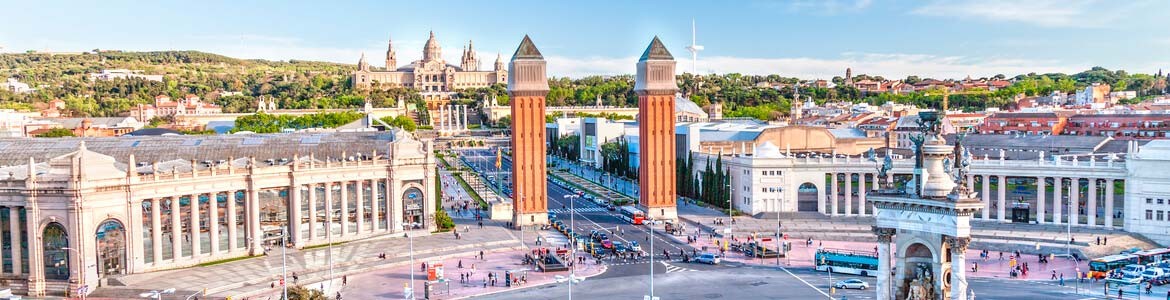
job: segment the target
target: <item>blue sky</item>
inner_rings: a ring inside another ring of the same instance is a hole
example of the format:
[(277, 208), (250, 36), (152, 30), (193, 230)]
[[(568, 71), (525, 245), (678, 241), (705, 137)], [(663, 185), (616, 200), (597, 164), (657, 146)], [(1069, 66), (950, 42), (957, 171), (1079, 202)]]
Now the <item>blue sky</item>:
[(393, 37), (400, 65), (419, 58), (429, 29), (435, 31), (446, 59), (458, 63), (461, 47), (472, 39), (485, 67), (490, 67), (497, 51), (508, 57), (525, 33), (530, 35), (547, 58), (551, 75), (574, 76), (632, 73), (635, 59), (654, 35), (659, 35), (679, 61), (679, 72), (691, 70), (690, 56), (684, 48), (690, 43), (690, 19), (697, 21), (698, 43), (707, 49), (699, 53), (698, 72), (776, 74), (806, 78), (830, 78), (852, 66), (854, 73), (900, 78), (910, 74), (952, 78), (1033, 72), (1074, 72), (1097, 66), (1150, 74), (1170, 65), (1170, 1), (1020, 0), (887, 1), (879, 0), (769, 1), (218, 1), (28, 1), (0, 0), (0, 52), (18, 52), (28, 50), (77, 51), (94, 49), (153, 50), (200, 50), (242, 58), (297, 59), (355, 63), (363, 51), (375, 65), (381, 65), (388, 37)]

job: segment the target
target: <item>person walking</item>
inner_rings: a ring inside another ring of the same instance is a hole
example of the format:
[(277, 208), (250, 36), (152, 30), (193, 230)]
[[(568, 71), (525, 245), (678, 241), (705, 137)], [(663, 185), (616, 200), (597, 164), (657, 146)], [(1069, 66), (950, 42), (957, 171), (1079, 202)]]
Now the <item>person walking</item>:
[(1061, 286), (1065, 286), (1064, 280), (1064, 276), (1062, 271), (1060, 274), (1059, 281), (1059, 285)]

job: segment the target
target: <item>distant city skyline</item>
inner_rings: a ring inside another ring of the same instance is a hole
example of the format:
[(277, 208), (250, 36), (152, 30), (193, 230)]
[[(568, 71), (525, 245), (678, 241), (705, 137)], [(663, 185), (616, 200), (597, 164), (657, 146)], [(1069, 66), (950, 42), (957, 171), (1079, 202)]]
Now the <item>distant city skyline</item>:
[(940, 78), (982, 77), (1054, 72), (1075, 73), (1095, 66), (1151, 74), (1170, 65), (1170, 26), (1160, 14), (1170, 10), (1170, 1), (980, 1), (970, 0), (940, 1), (800, 0), (796, 1), (697, 2), (518, 2), (438, 1), (389, 3), (366, 1), (334, 3), (302, 1), (280, 2), (145, 3), (129, 1), (85, 2), (54, 1), (36, 2), (4, 1), (7, 12), (0, 25), (14, 30), (0, 31), (0, 52), (49, 51), (87, 51), (95, 48), (132, 51), (195, 50), (242, 58), (313, 60), (355, 64), (363, 51), (374, 66), (381, 66), (388, 37), (392, 37), (400, 66), (420, 58), (428, 31), (433, 30), (444, 51), (443, 58), (457, 64), (462, 46), (472, 39), (482, 61), (493, 61), (497, 52), (508, 59), (523, 36), (529, 34), (547, 57), (550, 76), (571, 76), (633, 74), (635, 60), (652, 37), (658, 35), (680, 63), (679, 72), (690, 72), (691, 19), (697, 23), (697, 43), (707, 48), (698, 54), (699, 73), (775, 74), (806, 79), (841, 77), (848, 66), (858, 73), (897, 79), (912, 75)]

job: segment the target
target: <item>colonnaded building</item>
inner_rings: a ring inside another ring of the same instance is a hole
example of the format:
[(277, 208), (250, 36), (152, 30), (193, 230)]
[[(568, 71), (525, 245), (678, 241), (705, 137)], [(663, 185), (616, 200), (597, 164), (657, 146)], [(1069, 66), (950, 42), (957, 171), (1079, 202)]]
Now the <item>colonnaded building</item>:
[(397, 63), (397, 55), (390, 40), (385, 59), (385, 67), (381, 70), (373, 70), (363, 54), (358, 63), (358, 70), (353, 73), (352, 80), (354, 87), (360, 89), (386, 89), (402, 87), (412, 88), (419, 91), (431, 111), (447, 104), (452, 94), (459, 89), (488, 87), (494, 84), (507, 82), (507, 71), (501, 58), (498, 54), (492, 70), (481, 70), (481, 61), (474, 49), (471, 41), (465, 46), (458, 66), (447, 63), (441, 56), (441, 48), (432, 31), (429, 38), (425, 44), (422, 59), (400, 67)]
[(98, 286), (112, 276), (186, 267), (205, 262), (262, 254), (266, 245), (278, 244), (284, 231), (297, 248), (402, 232), (410, 229), (433, 230), (435, 163), (431, 141), (417, 141), (401, 131), (388, 132), (259, 134), (243, 135), (36, 139), (0, 139), (0, 224), (0, 235), (3, 241), (1, 282), (18, 293), (25, 291), (31, 296), (58, 295), (83, 285)]

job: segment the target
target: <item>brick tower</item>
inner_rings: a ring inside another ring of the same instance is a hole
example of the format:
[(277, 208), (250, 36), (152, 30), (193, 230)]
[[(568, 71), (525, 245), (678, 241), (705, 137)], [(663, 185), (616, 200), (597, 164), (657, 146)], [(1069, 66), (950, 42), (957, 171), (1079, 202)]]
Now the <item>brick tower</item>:
[(543, 57), (530, 38), (526, 35), (514, 54), (509, 67), (508, 91), (511, 99), (512, 132), (511, 136), (512, 148), (512, 189), (514, 193), (513, 210), (513, 219), (515, 226), (534, 224), (547, 224), (546, 158), (545, 131), (545, 103), (549, 88), (546, 73), (546, 63)]
[(649, 46), (642, 55), (637, 64), (635, 90), (639, 100), (639, 157), (640, 207), (646, 211), (647, 218), (661, 220), (677, 220), (676, 202), (675, 159), (675, 94), (678, 90), (675, 78), (675, 61), (670, 53), (658, 38), (654, 37)]

